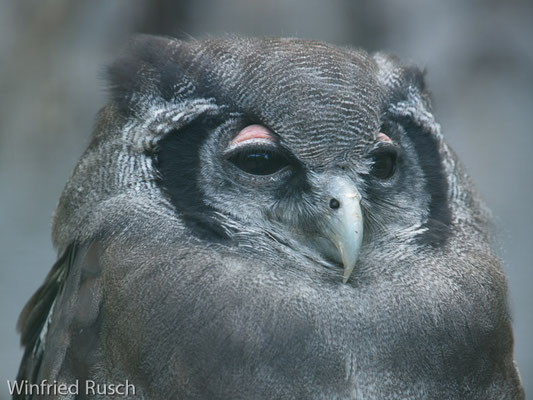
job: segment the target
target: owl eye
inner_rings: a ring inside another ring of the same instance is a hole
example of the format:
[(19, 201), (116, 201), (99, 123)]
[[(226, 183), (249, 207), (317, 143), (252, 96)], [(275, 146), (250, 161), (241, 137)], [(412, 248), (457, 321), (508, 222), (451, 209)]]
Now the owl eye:
[(370, 170), (370, 174), (379, 179), (388, 179), (392, 177), (396, 171), (397, 157), (397, 152), (393, 149), (382, 149), (372, 155), (372, 165)]
[(277, 151), (272, 149), (258, 148), (251, 148), (249, 149), (242, 149), (235, 152), (228, 157), (228, 160), (243, 171), (253, 175), (271, 175), (281, 170), (289, 164), (288, 160), (281, 154)]

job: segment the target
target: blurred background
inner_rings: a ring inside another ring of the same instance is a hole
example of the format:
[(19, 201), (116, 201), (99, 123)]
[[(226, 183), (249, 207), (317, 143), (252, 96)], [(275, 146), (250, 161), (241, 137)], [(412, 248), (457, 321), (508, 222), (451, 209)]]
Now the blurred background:
[(435, 112), (447, 139), (460, 156), (495, 216), (500, 242), (500, 252), (509, 282), (516, 343), (515, 354), (527, 393), (533, 393), (533, 264), (531, 255), (533, 247), (533, 161), (533, 1), (488, 1), (351, 0), (180, 0), (101, 0), (81, 1), (59, 0), (0, 1), (0, 359), (0, 399), (9, 399), (6, 380), (15, 378), (22, 353), (14, 326), (21, 308), (43, 280), (56, 258), (50, 239), (51, 217), (64, 184), (89, 140), (96, 111), (106, 102), (105, 82), (101, 79), (103, 70), (134, 32), (165, 34), (182, 38), (234, 32), (249, 35), (297, 36), (364, 48), (370, 51), (385, 50), (411, 60), (427, 70), (427, 81), (433, 92)]

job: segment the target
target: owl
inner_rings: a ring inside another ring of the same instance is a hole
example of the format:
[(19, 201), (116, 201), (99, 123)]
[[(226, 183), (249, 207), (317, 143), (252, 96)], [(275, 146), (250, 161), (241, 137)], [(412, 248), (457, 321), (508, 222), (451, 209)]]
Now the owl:
[[(505, 276), (491, 246), (490, 216), (453, 151), (448, 147), (432, 114), (429, 95), (420, 69), (393, 56), (293, 38), (226, 38), (183, 41), (152, 36), (138, 36), (108, 69), (110, 101), (99, 113), (92, 140), (67, 183), (54, 216), (52, 237), (59, 257), (44, 282), (25, 307), (18, 322), (24, 351), (18, 382), (69, 384), (79, 382), (79, 398), (98, 385), (100, 398), (108, 397), (111, 385), (122, 398), (171, 399), (519, 399), (525, 398), (515, 363)], [(127, 394), (117, 391), (126, 382), (132, 386)], [(18, 393), (13, 398), (32, 398), (32, 394)]]

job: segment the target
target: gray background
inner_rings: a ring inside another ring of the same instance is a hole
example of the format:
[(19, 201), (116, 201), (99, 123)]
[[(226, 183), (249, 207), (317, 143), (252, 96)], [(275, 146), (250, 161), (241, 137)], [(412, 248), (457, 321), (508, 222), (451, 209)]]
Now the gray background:
[(103, 69), (133, 32), (159, 33), (182, 37), (233, 32), (255, 35), (297, 36), (362, 47), (371, 50), (383, 49), (412, 60), (427, 70), (427, 80), (433, 92), (436, 114), (445, 135), (462, 159), (495, 216), (500, 238), (500, 251), (509, 283), (516, 342), (515, 354), (527, 392), (533, 394), (533, 331), (532, 294), (533, 270), (530, 256), (533, 246), (531, 199), (533, 192), (533, 163), (530, 155), (533, 142), (533, 2), (502, 1), (332, 0), (276, 0), (196, 0), (192, 1), (106, 0), (76, 1), (64, 0), (0, 1), (0, 393), (0, 399), (8, 399), (6, 380), (15, 378), (21, 355), (15, 325), (18, 314), (26, 301), (42, 281), (56, 258), (50, 242), (51, 216), (65, 181), (88, 142), (95, 114), (106, 98), (105, 85), (101, 78)]

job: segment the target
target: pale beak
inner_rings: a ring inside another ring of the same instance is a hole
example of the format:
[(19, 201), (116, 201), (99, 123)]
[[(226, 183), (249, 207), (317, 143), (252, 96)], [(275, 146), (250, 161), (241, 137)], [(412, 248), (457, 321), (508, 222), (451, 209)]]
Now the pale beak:
[(330, 197), (330, 212), (326, 219), (324, 233), (326, 237), (334, 246), (338, 252), (336, 259), (342, 262), (344, 268), (343, 279), (343, 283), (346, 283), (350, 277), (355, 267), (363, 239), (363, 217), (360, 204), (361, 196), (353, 182), (347, 178), (335, 177), (328, 184), (327, 192)]

